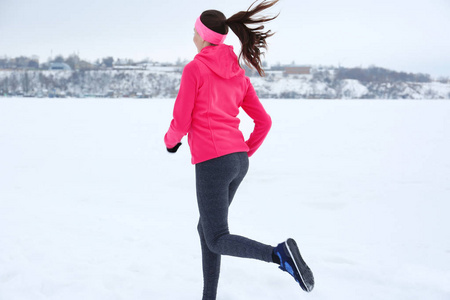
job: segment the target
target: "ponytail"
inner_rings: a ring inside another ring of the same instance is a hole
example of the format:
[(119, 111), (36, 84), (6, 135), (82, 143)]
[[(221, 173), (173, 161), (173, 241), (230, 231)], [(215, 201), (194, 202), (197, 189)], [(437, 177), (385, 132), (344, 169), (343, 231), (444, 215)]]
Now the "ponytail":
[[(235, 14), (226, 20), (225, 22), (238, 37), (241, 43), (241, 52), (239, 58), (243, 57), (245, 64), (250, 67), (254, 67), (256, 69), (260, 76), (264, 76), (264, 71), (262, 67), (261, 55), (265, 54), (261, 52), (261, 49), (267, 49), (267, 43), (266, 39), (274, 34), (269, 30), (265, 32), (263, 31), (264, 27), (261, 23), (267, 22), (275, 19), (278, 15), (271, 17), (253, 17), (258, 13), (271, 7), (280, 0), (268, 1), (265, 0), (252, 9), (252, 6), (258, 1), (256, 1), (249, 7), (247, 11), (242, 11)], [(261, 25), (255, 28), (249, 28), (246, 24), (259, 24)]]
[[(268, 1), (264, 0), (259, 4), (252, 8), (258, 0), (257, 0), (247, 9), (249, 10), (239, 12), (227, 19), (222, 12), (215, 10), (208, 10), (203, 12), (198, 20), (209, 29), (219, 34), (226, 35), (229, 27), (237, 36), (241, 43), (241, 52), (238, 58), (243, 58), (245, 64), (251, 68), (255, 68), (260, 76), (264, 76), (264, 71), (262, 67), (261, 56), (261, 49), (267, 49), (267, 44), (266, 39), (274, 34), (269, 30), (265, 32), (263, 31), (264, 27), (263, 23), (273, 20), (278, 16), (270, 17), (260, 16), (262, 17), (254, 17), (256, 14), (269, 8), (276, 4), (279, 0)], [(260, 25), (255, 28), (249, 28), (247, 24)], [(208, 41), (211, 43), (214, 45), (214, 41)]]

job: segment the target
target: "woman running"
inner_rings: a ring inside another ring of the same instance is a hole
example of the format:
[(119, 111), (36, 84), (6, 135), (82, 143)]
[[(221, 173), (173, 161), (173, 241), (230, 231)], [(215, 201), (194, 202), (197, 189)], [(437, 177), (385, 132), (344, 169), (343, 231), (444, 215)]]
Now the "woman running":
[[(271, 127), (272, 121), (262, 105), (250, 81), (241, 67), (232, 47), (224, 44), (229, 28), (238, 36), (242, 47), (240, 55), (248, 66), (254, 67), (260, 75), (265, 75), (261, 63), (261, 50), (267, 47), (266, 39), (274, 34), (269, 31), (263, 32), (263, 24), (277, 17), (254, 17), (260, 12), (272, 7), (277, 1), (264, 1), (253, 7), (254, 2), (248, 10), (239, 12), (227, 19), (219, 10), (205, 10), (195, 22), (194, 39), (198, 52), (193, 61), (186, 65), (183, 71), (180, 88), (175, 102), (172, 121), (164, 139), (167, 150), (172, 153), (176, 152), (181, 145), (181, 140), (187, 133), (193, 164), (195, 165), (197, 198), (200, 217), (198, 225), (202, 252), (203, 280), (203, 300), (215, 300), (216, 296), (220, 271), (221, 255), (251, 258), (280, 265), (280, 269), (289, 273), (299, 284), (303, 290), (310, 292), (314, 286), (313, 274), (302, 258), (295, 241), (291, 238), (275, 247), (237, 235), (230, 234), (228, 227), (228, 209), (239, 186), (248, 171), (249, 159), (262, 144)], [(254, 120), (255, 127), (247, 141), (239, 129), (240, 122), (237, 117), (240, 107)]]

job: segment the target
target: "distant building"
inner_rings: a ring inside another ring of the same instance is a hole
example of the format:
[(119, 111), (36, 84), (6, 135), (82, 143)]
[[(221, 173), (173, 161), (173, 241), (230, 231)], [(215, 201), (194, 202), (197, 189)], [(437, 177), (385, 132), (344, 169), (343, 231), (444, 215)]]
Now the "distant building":
[(266, 70), (272, 73), (276, 73), (280, 72), (284, 74), (291, 75), (311, 75), (311, 71), (312, 67), (310, 66), (304, 66), (306, 65), (301, 66), (292, 64), (290, 65), (274, 65), (270, 67), (270, 69)]
[(147, 68), (143, 65), (113, 65), (113, 69), (116, 70), (144, 70)]
[(54, 63), (50, 63), (49, 71), (50, 70), (72, 70), (72, 69), (68, 64), (64, 63), (52, 62)]
[(286, 75), (287, 74), (297, 74), (310, 75), (311, 73), (311, 67), (307, 66), (286, 66), (284, 71)]
[(81, 60), (78, 64), (77, 68), (80, 70), (95, 70), (97, 68), (96, 65), (93, 64), (85, 61)]

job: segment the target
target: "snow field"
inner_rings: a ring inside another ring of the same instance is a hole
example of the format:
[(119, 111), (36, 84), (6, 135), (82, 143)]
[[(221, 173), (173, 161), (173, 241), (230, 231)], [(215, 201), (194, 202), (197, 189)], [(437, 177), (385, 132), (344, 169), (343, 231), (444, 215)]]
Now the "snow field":
[[(264, 104), (273, 119), (273, 127), (262, 147), (250, 160), (250, 170), (239, 190), (230, 210), (230, 231), (274, 246), (288, 237), (295, 238), (305, 259), (313, 270), (316, 280), (315, 291), (305, 294), (289, 276), (270, 264), (224, 256), (218, 300), (275, 299), (448, 299), (450, 295), (450, 244), (449, 240), (450, 154), (450, 101), (380, 101), (264, 100)], [(196, 230), (198, 215), (195, 196), (194, 172), (186, 139), (177, 154), (167, 154), (163, 142), (163, 136), (170, 123), (173, 100), (87, 99), (0, 99), (0, 300), (57, 299), (200, 299), (202, 286), (200, 247)], [(253, 123), (242, 115), (242, 129), (248, 135)]]

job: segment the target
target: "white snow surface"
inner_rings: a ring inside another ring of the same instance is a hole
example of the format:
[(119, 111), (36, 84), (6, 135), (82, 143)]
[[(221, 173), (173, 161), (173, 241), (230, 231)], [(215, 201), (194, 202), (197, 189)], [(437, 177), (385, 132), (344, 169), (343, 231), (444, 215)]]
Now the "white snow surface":
[[(264, 144), (250, 160), (250, 170), (240, 188), (230, 209), (229, 222), (231, 231), (274, 246), (289, 237), (295, 238), (306, 261), (314, 272), (317, 286), (310, 294), (304, 293), (291, 277), (273, 264), (223, 256), (218, 300), (279, 299), (334, 299), (397, 300), (450, 299), (450, 117), (450, 101), (398, 101), (262, 100), (273, 120), (273, 127)], [(167, 153), (162, 139), (169, 125), (174, 100), (86, 99), (39, 99), (0, 98), (0, 300), (83, 299), (101, 300), (182, 299), (201, 299), (202, 281), (200, 245), (196, 229), (198, 215), (195, 192), (194, 172), (186, 139), (177, 154)], [(253, 123), (243, 115), (241, 126), (247, 137)]]

